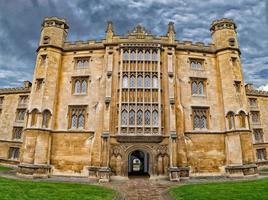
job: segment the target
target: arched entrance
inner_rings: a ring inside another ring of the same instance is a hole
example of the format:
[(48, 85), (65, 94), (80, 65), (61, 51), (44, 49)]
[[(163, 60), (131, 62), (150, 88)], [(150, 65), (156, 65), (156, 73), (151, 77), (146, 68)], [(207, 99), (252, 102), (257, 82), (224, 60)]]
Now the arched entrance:
[(135, 150), (130, 153), (128, 157), (128, 175), (149, 175), (149, 155), (147, 152), (139, 150)]

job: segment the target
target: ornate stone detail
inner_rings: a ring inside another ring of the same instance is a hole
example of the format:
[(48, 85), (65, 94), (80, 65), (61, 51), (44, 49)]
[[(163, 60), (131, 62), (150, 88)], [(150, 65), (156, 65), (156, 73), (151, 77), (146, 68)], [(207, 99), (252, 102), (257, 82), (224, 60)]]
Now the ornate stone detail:
[(130, 31), (128, 35), (132, 36), (136, 36), (138, 38), (144, 38), (145, 36), (152, 35), (152, 34), (143, 27), (142, 26), (138, 24), (131, 32)]

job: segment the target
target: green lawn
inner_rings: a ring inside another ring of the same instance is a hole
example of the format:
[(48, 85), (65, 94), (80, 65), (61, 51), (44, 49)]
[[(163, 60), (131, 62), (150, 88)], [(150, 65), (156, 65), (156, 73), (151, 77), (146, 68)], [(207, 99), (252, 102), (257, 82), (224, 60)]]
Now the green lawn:
[(12, 170), (12, 168), (1, 166), (0, 167), (0, 171), (7, 171)]
[(0, 199), (3, 200), (32, 200), (30, 199), (37, 200), (111, 200), (116, 196), (116, 192), (110, 189), (98, 186), (85, 184), (65, 183), (38, 182), (32, 181), (24, 181), (9, 179), (4, 178), (0, 177)]
[(261, 179), (261, 180), (234, 182), (215, 183), (201, 184), (192, 184), (180, 186), (175, 187), (170, 189), (170, 194), (178, 200), (268, 200), (268, 179)]

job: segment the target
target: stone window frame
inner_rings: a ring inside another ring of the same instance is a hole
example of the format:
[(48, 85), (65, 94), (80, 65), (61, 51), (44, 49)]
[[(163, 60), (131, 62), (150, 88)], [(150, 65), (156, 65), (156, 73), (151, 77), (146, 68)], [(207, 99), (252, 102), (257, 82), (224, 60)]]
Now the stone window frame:
[[(87, 128), (86, 123), (88, 118), (87, 107), (89, 106), (85, 105), (69, 105), (68, 108), (68, 129), (75, 130), (83, 130)], [(84, 120), (83, 127), (79, 126), (79, 120), (80, 115), (83, 115)], [(74, 127), (72, 121), (73, 123), (73, 117), (76, 116), (76, 127)]]
[[(88, 94), (89, 84), (90, 80), (88, 79), (91, 77), (87, 76), (73, 76), (71, 81), (72, 85), (72, 95), (86, 95)], [(79, 83), (80, 87), (80, 92), (76, 92), (76, 84)], [(83, 87), (82, 87), (85, 80), (86, 84), (86, 88), (84, 93), (83, 91)]]
[(242, 83), (241, 81), (237, 80), (235, 80), (234, 83), (235, 92), (237, 93), (241, 93)]
[[(257, 98), (254, 98), (250, 97), (249, 99), (248, 97), (249, 106), (253, 108), (257, 108), (258, 106), (258, 102)], [(254, 105), (251, 103), (253, 99), (254, 102), (255, 100), (255, 104)]]
[[(205, 60), (206, 59), (202, 58), (189, 57), (188, 59), (189, 65), (191, 70), (204, 71), (205, 69)], [(193, 67), (192, 63), (194, 63), (193, 62), (202, 64), (201, 65), (201, 67), (199, 68)]]
[(12, 147), (14, 146), (10, 147), (9, 146), (8, 157), (10, 160), (19, 160), (20, 152), (20, 148), (18, 147)]
[(42, 128), (49, 128), (50, 122), (51, 122), (52, 112), (51, 114), (50, 110), (46, 109), (42, 112)]
[[(26, 108), (18, 108), (16, 111), (16, 120), (14, 121), (19, 122), (23, 122), (25, 120), (26, 112)], [(23, 119), (21, 119), (21, 112), (24, 112), (23, 117)]]
[[(193, 130), (209, 130), (210, 126), (210, 107), (204, 106), (193, 106), (191, 107), (192, 111), (191, 115), (192, 121), (191, 119), (192, 123), (192, 126)], [(198, 124), (199, 122), (199, 127), (195, 127), (195, 112), (198, 112), (203, 114), (199, 114), (199, 119), (200, 117)], [(201, 117), (205, 116), (206, 122), (205, 120), (206, 125), (205, 127), (201, 127), (201, 123), (202, 121), (200, 120), (205, 119)]]
[[(91, 56), (76, 56), (78, 57), (74, 57), (74, 69), (78, 70), (83, 69), (89, 69), (90, 67)], [(83, 63), (80, 67), (79, 62), (82, 62)], [(85, 64), (86, 63), (88, 64)]]
[(253, 128), (254, 142), (257, 143), (263, 143), (264, 141), (264, 137), (263, 139), (264, 133), (262, 128)]
[(14, 126), (12, 132), (12, 139), (15, 140), (21, 140), (22, 138), (23, 127), (19, 126)]
[(257, 161), (266, 161), (267, 159), (267, 153), (266, 148), (258, 148), (257, 150), (256, 148), (256, 153)]
[(47, 62), (48, 57), (47, 54), (41, 54), (39, 58), (40, 58), (40, 66), (45, 66)]
[(18, 105), (27, 105), (29, 100), (29, 95), (21, 95), (19, 96)]
[(234, 130), (235, 128), (235, 113), (233, 111), (229, 111), (226, 116), (227, 120), (228, 131), (229, 130)]
[(241, 112), (240, 110), (238, 114), (239, 120), (239, 127), (242, 128), (246, 128), (247, 124), (246, 122), (247, 122), (246, 118), (247, 120), (247, 115), (242, 109)]
[[(261, 120), (260, 111), (250, 111), (251, 117), (251, 122), (254, 124), (260, 124), (261, 122)], [(256, 114), (257, 118), (256, 116), (257, 121), (255, 121), (254, 115)]]
[[(207, 83), (207, 78), (197, 77), (190, 77), (190, 81), (189, 81), (191, 88), (191, 96), (194, 96), (192, 97), (197, 96), (206, 97), (207, 95), (207, 87), (208, 81)], [(196, 83), (197, 85), (197, 91), (196, 95), (194, 92), (193, 94), (193, 84)], [(202, 91), (203, 89), (203, 93), (200, 92), (200, 85), (201, 83), (203, 87)]]
[(44, 78), (36, 78), (35, 85), (35, 90), (37, 91), (41, 91), (42, 87), (43, 89)]

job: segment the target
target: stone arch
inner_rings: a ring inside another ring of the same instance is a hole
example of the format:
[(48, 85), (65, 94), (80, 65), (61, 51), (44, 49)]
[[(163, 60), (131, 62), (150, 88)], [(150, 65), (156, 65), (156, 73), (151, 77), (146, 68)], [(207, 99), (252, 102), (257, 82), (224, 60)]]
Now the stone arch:
[(155, 160), (153, 154), (153, 148), (146, 145), (138, 144), (134, 144), (136, 145), (132, 145), (125, 149), (124, 154), (122, 156), (122, 173), (124, 176), (128, 176), (128, 164), (129, 155), (133, 152), (137, 150), (142, 151), (148, 153), (149, 157), (149, 162), (148, 171), (149, 175), (151, 175), (155, 174), (155, 171), (153, 167), (154, 165)]

